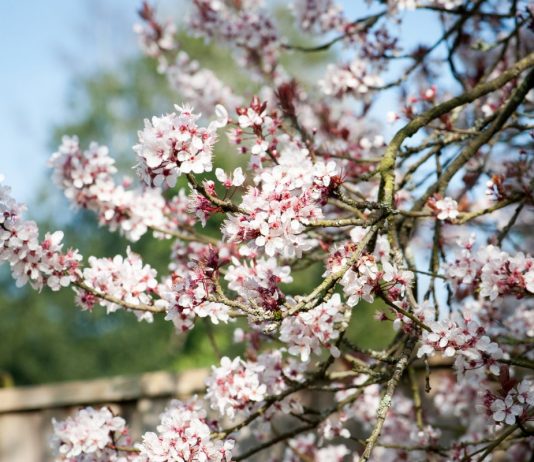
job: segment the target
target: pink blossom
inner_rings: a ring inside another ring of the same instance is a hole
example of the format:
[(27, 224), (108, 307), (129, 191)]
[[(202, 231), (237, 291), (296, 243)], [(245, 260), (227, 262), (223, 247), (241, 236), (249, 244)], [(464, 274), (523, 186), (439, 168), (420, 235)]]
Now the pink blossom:
[(458, 216), (459, 212), (458, 211), (458, 205), (456, 201), (449, 197), (444, 198), (439, 200), (434, 204), (438, 212), (437, 217), (440, 220), (455, 220)]
[(34, 289), (41, 290), (45, 285), (55, 291), (68, 286), (80, 278), (79, 263), (82, 258), (78, 251), (71, 249), (64, 253), (62, 247), (63, 232), (57, 231), (51, 234), (47, 233), (42, 242), (39, 242), (39, 231), (37, 225), (32, 221), (25, 221), (21, 215), (26, 208), (22, 205), (17, 203), (10, 195), (10, 188), (0, 184), (0, 236), (0, 262), (5, 261), (9, 263), (13, 277), (19, 287), (29, 282)]
[(112, 446), (120, 445), (120, 440), (124, 438), (127, 433), (124, 419), (113, 415), (109, 408), (103, 407), (98, 410), (88, 407), (80, 410), (74, 417), (69, 417), (63, 421), (53, 420), (54, 434), (52, 441), (52, 446), (57, 456), (57, 460), (74, 462), (72, 461), (99, 460), (119, 461), (123, 460)]
[(207, 128), (199, 127), (196, 122), (201, 115), (195, 114), (190, 106), (175, 106), (177, 112), (160, 117), (153, 117), (151, 121), (145, 119), (145, 128), (139, 132), (139, 144), (133, 147), (139, 157), (138, 173), (147, 185), (159, 187), (174, 187), (177, 179), (180, 174), (208, 172), (212, 170), (212, 151), (216, 138), (216, 130), (226, 124), (227, 114), (223, 107), (217, 110), (218, 119), (210, 124)]
[(212, 429), (209, 425), (207, 417), (200, 403), (194, 398), (187, 402), (173, 400), (159, 418), (161, 422), (157, 429), (157, 433), (148, 432), (143, 435), (142, 443), (136, 446), (140, 450), (141, 460), (149, 462), (163, 462), (171, 460), (230, 462), (234, 444), (233, 440), (229, 439), (223, 441), (211, 440), (211, 433)]
[[(84, 283), (91, 289), (132, 305), (152, 305), (152, 294), (157, 293), (158, 283), (156, 279), (157, 274), (155, 270), (148, 265), (143, 263), (140, 256), (127, 247), (127, 254), (125, 258), (120, 255), (116, 255), (113, 259), (90, 257), (88, 261), (89, 266), (83, 270)], [(83, 309), (91, 310), (96, 301), (92, 295), (84, 289), (76, 289), (77, 294), (76, 301)], [(101, 298), (98, 303), (105, 307), (108, 314), (122, 308), (119, 304)], [(151, 312), (133, 311), (139, 320), (152, 322), (153, 318)]]
[(237, 187), (241, 186), (245, 181), (245, 176), (243, 175), (242, 168), (238, 166), (230, 177), (222, 169), (218, 168), (215, 170), (215, 174), (220, 183), (226, 188)]
[(334, 294), (328, 301), (321, 304), (311, 310), (299, 313), (295, 316), (287, 316), (282, 322), (280, 329), (280, 340), (288, 345), (288, 351), (290, 354), (299, 355), (302, 361), (309, 361), (311, 353), (320, 354), (323, 348), (328, 348), (335, 357), (339, 356), (339, 351), (334, 342), (339, 338), (340, 333), (346, 326), (346, 317), (344, 308), (339, 294)]
[(231, 360), (227, 357), (222, 357), (220, 367), (212, 367), (212, 374), (206, 381), (207, 388), (206, 399), (208, 399), (212, 408), (218, 411), (219, 415), (228, 417), (234, 419), (237, 414), (247, 414), (250, 410), (252, 405), (256, 402), (262, 401), (266, 396), (267, 387), (260, 380), (260, 374), (264, 369), (262, 365), (244, 361), (238, 357)]

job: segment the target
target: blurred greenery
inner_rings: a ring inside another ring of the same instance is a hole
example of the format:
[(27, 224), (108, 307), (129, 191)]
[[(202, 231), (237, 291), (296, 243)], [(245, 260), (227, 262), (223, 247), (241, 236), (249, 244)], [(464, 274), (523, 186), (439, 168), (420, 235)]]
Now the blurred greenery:
[(346, 334), (347, 339), (353, 344), (364, 349), (373, 349), (377, 350), (382, 349), (388, 346), (395, 336), (395, 333), (390, 322), (380, 321), (374, 318), (377, 310), (381, 311), (388, 307), (382, 301), (376, 301), (372, 304), (360, 300), (360, 303), (355, 307)]
[[(68, 290), (57, 293), (45, 290), (38, 294), (29, 287), (15, 288), (6, 266), (0, 268), (0, 336), (2, 343), (0, 350), (0, 383), (29, 384), (123, 374), (130, 374), (159, 369), (179, 370), (210, 365), (215, 361), (214, 349), (206, 330), (210, 328), (221, 352), (232, 356), (239, 353), (239, 348), (232, 344), (232, 332), (236, 324), (228, 326), (209, 326), (201, 321), (188, 335), (175, 335), (172, 324), (159, 317), (151, 324), (140, 322), (130, 313), (118, 312), (108, 316), (100, 306), (89, 312), (83, 312), (74, 305), (74, 294)], [(68, 122), (55, 128), (50, 147), (52, 153), (63, 134), (78, 135), (84, 148), (92, 139), (108, 145), (122, 173), (130, 174), (134, 158), (131, 148), (144, 118), (172, 111), (174, 103), (182, 103), (180, 96), (170, 90), (165, 78), (155, 72), (155, 62), (146, 58), (137, 56), (120, 61), (113, 69), (100, 70), (90, 75), (76, 76), (68, 95)], [(80, 248), (81, 255), (110, 256), (124, 252), (129, 243), (116, 234), (99, 227), (92, 213), (70, 210), (60, 192), (54, 190), (49, 182), (44, 186), (37, 202), (29, 207), (33, 217), (38, 219), (42, 232), (60, 228), (64, 230), (66, 245)], [(207, 46), (202, 41), (182, 37), (181, 42), (184, 49), (236, 88), (254, 93), (255, 86), (238, 67), (229, 65), (232, 61), (227, 52), (215, 46)], [(349, 337), (364, 348), (384, 346), (392, 335), (391, 330), (373, 319), (374, 306), (360, 305), (357, 309), (357, 321), (351, 323)], [(172, 242), (153, 239), (149, 234), (130, 246), (161, 274), (166, 271)], [(293, 71), (313, 79), (316, 66), (324, 60), (325, 54), (288, 55), (284, 60)], [(288, 287), (289, 293), (304, 293), (319, 281), (323, 270), (320, 263), (294, 274), (295, 282)], [(244, 156), (235, 156), (224, 139), (218, 145), (216, 155), (218, 166), (230, 168), (246, 160)], [(217, 236), (222, 217), (215, 217), (204, 232)], [(297, 33), (290, 31), (292, 39), (298, 40)]]

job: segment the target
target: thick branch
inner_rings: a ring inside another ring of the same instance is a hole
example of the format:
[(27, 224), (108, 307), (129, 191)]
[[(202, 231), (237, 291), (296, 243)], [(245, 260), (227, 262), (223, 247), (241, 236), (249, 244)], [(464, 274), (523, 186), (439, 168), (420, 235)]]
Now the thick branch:
[(416, 341), (415, 338), (410, 338), (407, 342), (403, 352), (398, 362), (395, 367), (393, 374), (390, 380), (388, 381), (386, 391), (379, 404), (377, 415), (377, 421), (371, 435), (367, 440), (367, 444), (361, 458), (361, 462), (366, 462), (368, 461), (381, 433), (387, 414), (391, 406), (394, 393), (403, 373), (407, 366)]

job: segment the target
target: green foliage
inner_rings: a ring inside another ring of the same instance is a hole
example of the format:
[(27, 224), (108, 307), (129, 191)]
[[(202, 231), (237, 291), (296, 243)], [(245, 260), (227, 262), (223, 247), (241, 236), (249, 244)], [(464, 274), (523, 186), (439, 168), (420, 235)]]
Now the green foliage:
[(374, 318), (377, 311), (387, 309), (386, 305), (382, 302), (377, 300), (372, 305), (362, 300), (354, 309), (350, 323), (345, 335), (349, 341), (360, 348), (380, 350), (386, 348), (389, 343), (393, 340), (395, 333), (389, 321), (380, 321)]

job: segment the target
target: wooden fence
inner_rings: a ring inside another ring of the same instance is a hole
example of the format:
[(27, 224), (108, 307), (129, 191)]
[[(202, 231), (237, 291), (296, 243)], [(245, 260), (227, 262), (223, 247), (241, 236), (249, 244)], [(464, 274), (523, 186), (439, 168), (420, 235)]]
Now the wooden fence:
[(139, 437), (145, 430), (154, 429), (158, 422), (159, 415), (169, 400), (173, 398), (186, 398), (203, 388), (204, 381), (208, 373), (204, 368), (179, 374), (164, 372), (147, 373), (139, 376), (124, 376), (86, 381), (77, 381), (38, 386), (8, 388), (0, 389), (0, 462), (45, 462), (52, 461), (49, 442), (52, 431), (52, 418), (63, 419), (81, 407), (108, 405), (126, 419), (133, 437)]

